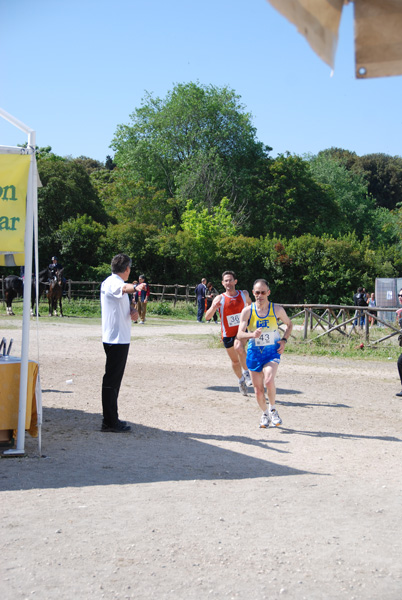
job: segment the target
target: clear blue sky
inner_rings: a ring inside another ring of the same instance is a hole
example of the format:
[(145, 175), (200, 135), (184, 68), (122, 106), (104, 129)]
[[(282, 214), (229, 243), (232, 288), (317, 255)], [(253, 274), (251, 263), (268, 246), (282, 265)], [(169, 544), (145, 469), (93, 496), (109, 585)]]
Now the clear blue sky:
[[(118, 124), (129, 122), (129, 116), (141, 103), (145, 90), (163, 98), (174, 84), (192, 81), (219, 86), (227, 85), (239, 94), (256, 127), (258, 139), (273, 148), (272, 156), (288, 151), (293, 154), (316, 153), (333, 145), (363, 154), (379, 152), (402, 156), (402, 118), (401, 113), (402, 77), (356, 80), (354, 76), (353, 5), (344, 6), (334, 75), (330, 78), (330, 68), (318, 58), (294, 27), (264, 0), (38, 0), (2, 1), (0, 11), (0, 107), (37, 131), (37, 146), (51, 146), (55, 154), (77, 156), (84, 155), (103, 161), (112, 151), (109, 147)], [(0, 145), (15, 145), (26, 142), (26, 135), (0, 118)]]

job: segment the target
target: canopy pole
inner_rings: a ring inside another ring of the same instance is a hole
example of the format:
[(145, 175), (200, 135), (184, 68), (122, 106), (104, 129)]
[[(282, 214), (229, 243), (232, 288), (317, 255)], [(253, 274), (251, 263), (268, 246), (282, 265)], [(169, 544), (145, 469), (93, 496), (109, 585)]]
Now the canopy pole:
[(15, 449), (9, 449), (3, 453), (7, 455), (24, 455), (25, 451), (25, 432), (26, 410), (26, 403), (28, 391), (28, 364), (29, 344), (30, 316), (32, 277), (33, 235), (33, 216), (34, 212), (33, 205), (36, 198), (37, 191), (36, 184), (36, 169), (35, 150), (36, 136), (34, 130), (29, 130), (28, 137), (28, 150), (31, 154), (31, 159), (27, 193), (25, 237), (24, 241), (25, 253), (24, 287), (23, 304), (22, 343), (20, 373), (19, 405), (17, 438), (17, 444)]

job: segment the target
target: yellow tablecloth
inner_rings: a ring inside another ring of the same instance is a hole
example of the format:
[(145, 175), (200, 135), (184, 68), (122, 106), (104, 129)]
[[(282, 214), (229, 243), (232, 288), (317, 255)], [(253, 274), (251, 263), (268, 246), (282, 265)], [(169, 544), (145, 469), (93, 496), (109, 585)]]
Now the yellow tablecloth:
[[(16, 430), (18, 426), (19, 398), (20, 376), (20, 370), (21, 362), (20, 358), (10, 356), (7, 360), (0, 358), (0, 430)], [(33, 438), (38, 436), (36, 398), (35, 391), (38, 372), (38, 363), (29, 360), (28, 367), (27, 402), (25, 428)]]

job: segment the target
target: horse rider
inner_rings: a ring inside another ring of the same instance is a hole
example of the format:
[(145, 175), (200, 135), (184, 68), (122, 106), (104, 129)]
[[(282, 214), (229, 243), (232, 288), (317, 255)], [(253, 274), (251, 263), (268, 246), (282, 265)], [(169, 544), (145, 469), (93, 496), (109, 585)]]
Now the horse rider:
[(62, 265), (58, 262), (57, 256), (53, 256), (51, 260), (53, 261), (48, 265), (49, 275), (49, 282), (57, 273), (57, 272), (62, 270), (63, 269)]

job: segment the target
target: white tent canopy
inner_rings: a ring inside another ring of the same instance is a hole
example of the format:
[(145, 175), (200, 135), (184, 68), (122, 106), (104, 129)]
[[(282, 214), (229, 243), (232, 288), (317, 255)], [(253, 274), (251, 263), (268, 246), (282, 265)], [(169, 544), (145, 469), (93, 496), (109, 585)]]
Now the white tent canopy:
[[(25, 255), (25, 265), (23, 307), (22, 340), (18, 422), (17, 439), (16, 448), (5, 451), (6, 455), (20, 455), (25, 453), (25, 427), (28, 374), (28, 361), (30, 322), (30, 313), (32, 278), (32, 267), (34, 232), (34, 221), (35, 223), (35, 256), (36, 270), (38, 265), (37, 206), (37, 171), (35, 154), (36, 138), (36, 132), (8, 113), (0, 108), (0, 116), (27, 134), (28, 138), (27, 148), (0, 146), (0, 154), (19, 154), (24, 153), (31, 156), (26, 201), (26, 215), (24, 245)], [(39, 421), (39, 445), (40, 443), (40, 419)], [(38, 418), (40, 412), (38, 409)]]

